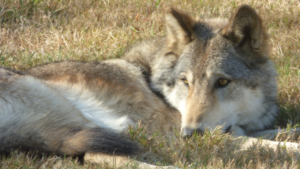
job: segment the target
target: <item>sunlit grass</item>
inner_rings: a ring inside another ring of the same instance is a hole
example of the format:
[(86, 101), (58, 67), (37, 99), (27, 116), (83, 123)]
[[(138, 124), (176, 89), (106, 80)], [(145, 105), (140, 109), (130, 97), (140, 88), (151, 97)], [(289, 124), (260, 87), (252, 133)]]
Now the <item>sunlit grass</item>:
[[(299, 91), (300, 65), (300, 2), (296, 0), (277, 0), (255, 1), (250, 0), (240, 1), (230, 0), (226, 1), (210, 0), (104, 0), (100, 1), (86, 0), (1, 0), (0, 5), (0, 65), (21, 70), (41, 64), (61, 60), (80, 60), (89, 61), (116, 58), (121, 56), (126, 46), (130, 45), (140, 40), (165, 34), (164, 15), (164, 8), (169, 6), (184, 10), (194, 16), (203, 17), (219, 17), (228, 18), (238, 5), (245, 3), (251, 5), (261, 16), (270, 38), (270, 56), (275, 63), (278, 73), (278, 85), (279, 89), (278, 102), (280, 109), (280, 115), (276, 125), (284, 127), (298, 125), (300, 117), (299, 108), (300, 95)], [(232, 136), (221, 134), (218, 130), (212, 132), (208, 132), (202, 137), (194, 138), (188, 141), (183, 141), (179, 136), (170, 141), (157, 133), (154, 133), (152, 137), (147, 137), (139, 130), (129, 132), (135, 140), (145, 147), (145, 152), (136, 159), (154, 164), (169, 165), (175, 165), (181, 167), (194, 168), (204, 166), (215, 168), (284, 168), (288, 167), (295, 168), (299, 166), (299, 157), (284, 150), (276, 151), (263, 149), (258, 146), (246, 151), (239, 151), (238, 145), (234, 145)], [(0, 162), (0, 168), (109, 168), (105, 165), (95, 165), (89, 164), (81, 165), (73, 159), (53, 156), (38, 158), (27, 156), (21, 153), (13, 153), (8, 157), (3, 158)], [(298, 136), (292, 137), (282, 136), (281, 140), (290, 140), (297, 141)]]

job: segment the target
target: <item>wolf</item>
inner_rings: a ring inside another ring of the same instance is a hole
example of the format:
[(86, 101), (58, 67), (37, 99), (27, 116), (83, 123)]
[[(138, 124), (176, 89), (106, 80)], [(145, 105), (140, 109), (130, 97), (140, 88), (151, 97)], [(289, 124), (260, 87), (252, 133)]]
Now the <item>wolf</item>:
[(219, 125), (223, 125), (224, 132), (231, 132), (235, 135), (242, 136), (255, 131), (265, 130), (273, 126), (277, 116), (278, 110), (276, 103), (277, 90), (276, 77), (277, 74), (272, 61), (268, 58), (269, 54), (268, 38), (260, 18), (254, 10), (248, 6), (240, 6), (229, 20), (217, 19), (201, 19), (196, 21), (190, 16), (181, 12), (171, 9), (167, 10), (166, 19), (167, 34), (165, 38), (155, 40), (151, 42), (148, 41), (141, 44), (125, 54), (125, 59), (141, 68), (146, 74), (150, 74), (149, 83), (151, 90), (163, 96), (167, 103), (176, 108), (182, 115), (181, 128), (183, 136), (190, 136), (195, 130), (200, 133), (209, 128), (214, 128)]
[[(122, 58), (95, 62), (62, 61), (38, 66), (20, 72), (6, 68), (0, 68), (0, 152), (9, 152), (13, 149), (29, 150), (60, 155), (84, 156), (84, 160), (92, 162), (99, 162), (104, 160), (122, 166), (128, 163), (127, 156), (138, 154), (140, 149), (137, 144), (124, 135), (129, 126), (144, 125), (148, 133), (158, 131), (170, 137), (179, 129), (183, 137), (189, 137), (196, 133), (200, 134), (207, 130), (213, 129), (218, 126), (223, 126), (222, 131), (237, 136), (253, 136), (257, 137), (269, 134), (274, 135), (279, 130), (272, 130), (278, 114), (278, 108), (276, 104), (277, 90), (276, 78), (277, 74), (273, 63), (269, 58), (268, 37), (259, 16), (254, 9), (247, 5), (240, 5), (229, 19), (195, 19), (182, 11), (167, 7), (165, 15), (166, 29), (166, 36), (143, 41), (127, 49)], [(258, 140), (254, 138), (242, 143), (246, 146)], [(138, 167), (157, 167), (140, 162)], [(277, 143), (265, 140), (263, 143), (277, 145)], [(290, 146), (297, 149), (299, 145), (291, 143)]]

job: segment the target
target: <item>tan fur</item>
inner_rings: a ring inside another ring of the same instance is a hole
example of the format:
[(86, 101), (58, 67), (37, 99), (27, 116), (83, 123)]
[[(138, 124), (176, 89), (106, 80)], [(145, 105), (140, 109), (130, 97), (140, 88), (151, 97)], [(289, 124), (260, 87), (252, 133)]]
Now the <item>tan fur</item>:
[[(107, 107), (111, 107), (117, 114), (119, 116), (123, 114), (128, 116), (133, 122), (134, 125), (141, 121), (143, 125), (147, 125), (148, 131), (161, 131), (165, 133), (171, 133), (172, 127), (168, 124), (177, 124), (179, 127), (180, 121), (180, 114), (165, 104), (154, 94), (149, 89), (146, 83), (142, 80), (142, 76), (138, 70), (137, 72), (134, 66), (131, 71), (132, 64), (127, 63), (122, 66), (122, 59), (120, 62), (110, 63), (112, 61), (107, 61), (110, 66), (115, 66), (122, 70), (115, 71), (113, 77), (105, 77), (108, 75), (103, 72), (103, 67), (94, 63), (91, 65), (90, 63), (64, 62), (46, 65), (28, 70), (27, 73), (40, 78), (45, 79), (45, 82), (63, 94), (67, 90), (72, 89), (68, 92), (73, 92), (73, 88), (77, 88), (77, 90), (84, 91), (84, 90), (92, 92), (95, 98), (101, 100)], [(64, 71), (67, 66), (72, 70), (72, 72)], [(60, 73), (65, 72), (61, 75), (57, 75), (53, 70)], [(95, 66), (93, 72), (90, 71), (91, 66)], [(48, 76), (42, 77), (40, 76), (41, 72)], [(72, 76), (72, 82), (68, 81)], [(42, 69), (47, 66), (47, 70)], [(82, 70), (78, 69), (79, 66)], [(113, 104), (109, 103), (113, 101)]]

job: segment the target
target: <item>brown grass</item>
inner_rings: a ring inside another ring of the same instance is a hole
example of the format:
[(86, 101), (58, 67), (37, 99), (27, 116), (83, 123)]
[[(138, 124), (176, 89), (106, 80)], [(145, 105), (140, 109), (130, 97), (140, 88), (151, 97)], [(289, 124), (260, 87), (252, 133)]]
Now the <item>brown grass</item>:
[[(271, 57), (277, 65), (279, 90), (278, 102), (282, 111), (276, 125), (283, 126), (294, 126), (300, 124), (299, 102), (300, 98), (299, 86), (300, 78), (300, 0), (273, 0), (259, 1), (247, 0), (243, 1), (235, 0), (222, 1), (214, 0), (106, 0), (97, 1), (89, 0), (1, 0), (0, 5), (0, 65), (20, 70), (44, 63), (61, 60), (83, 60), (87, 61), (98, 60), (120, 57), (125, 47), (139, 40), (165, 34), (164, 15), (164, 7), (171, 6), (186, 11), (194, 16), (205, 17), (221, 17), (228, 18), (232, 12), (238, 5), (246, 3), (255, 8), (262, 18), (270, 36), (271, 48)], [(231, 145), (233, 138), (227, 135), (221, 134), (216, 129), (215, 133), (207, 133), (202, 137), (183, 142), (180, 138), (168, 143), (161, 137), (144, 138), (142, 134), (132, 136), (144, 145), (147, 151), (137, 159), (156, 164), (174, 164), (181, 167), (193, 168), (197, 166), (217, 168), (298, 168), (300, 157), (283, 149), (275, 152), (258, 146), (246, 151), (239, 151), (238, 145)], [(35, 159), (21, 153), (12, 155), (0, 161), (0, 168), (103, 168), (108, 166), (86, 164), (80, 165), (70, 158), (63, 158), (54, 156)], [(289, 139), (297, 141), (298, 137), (289, 137)], [(284, 137), (280, 139), (288, 139)]]

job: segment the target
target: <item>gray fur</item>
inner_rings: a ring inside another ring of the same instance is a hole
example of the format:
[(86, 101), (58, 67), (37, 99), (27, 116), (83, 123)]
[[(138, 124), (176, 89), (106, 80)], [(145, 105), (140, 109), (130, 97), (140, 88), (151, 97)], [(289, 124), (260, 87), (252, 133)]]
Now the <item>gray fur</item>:
[[(156, 92), (161, 94), (171, 106), (177, 107), (180, 100), (189, 99), (188, 89), (182, 87), (180, 80), (183, 72), (192, 72), (193, 81), (189, 82), (191, 86), (195, 86), (195, 97), (209, 98), (208, 96), (215, 98), (218, 94), (218, 101), (222, 102), (234, 101), (244, 97), (244, 89), (254, 90), (259, 89), (263, 94), (263, 100), (261, 104), (265, 106), (257, 116), (248, 121), (240, 119), (242, 123), (235, 124), (244, 130), (245, 134), (257, 130), (264, 130), (273, 127), (278, 112), (276, 104), (277, 87), (276, 78), (277, 73), (271, 61), (267, 57), (267, 37), (261, 27), (257, 28), (261, 37), (254, 37), (261, 39), (260, 46), (255, 46), (263, 48), (258, 53), (256, 48), (252, 48), (250, 43), (252, 39), (252, 32), (256, 31), (256, 27), (244, 25), (248, 32), (242, 32), (244, 37), (237, 41), (233, 33), (227, 36), (224, 32), (225, 28), (231, 26), (226, 20), (216, 19), (208, 19), (196, 21), (185, 21), (189, 23), (193, 22), (193, 27), (187, 29), (179, 18), (178, 24), (170, 23), (168, 27), (173, 31), (168, 32), (167, 36), (159, 39), (145, 42), (141, 45), (136, 46), (125, 54), (125, 59), (137, 66), (146, 71), (149, 76), (151, 89)], [(258, 20), (257, 23), (261, 22), (255, 11), (246, 6), (242, 6), (231, 19), (234, 20), (233, 24), (238, 24), (240, 15), (250, 16)], [(169, 42), (168, 38), (177, 38), (180, 42), (180, 34), (183, 36), (192, 36), (194, 39), (187, 43), (183, 43), (177, 42), (174, 51), (174, 45), (170, 48), (166, 45), (162, 47), (162, 42)], [(217, 79), (222, 78), (230, 79), (230, 84), (225, 89), (217, 89), (215, 85)], [(193, 112), (189, 112), (188, 118), (196, 120), (199, 119), (206, 120)], [(175, 89), (179, 90), (174, 97), (176, 97), (173, 102), (168, 97)], [(148, 62), (141, 64), (136, 64), (135, 58)], [(198, 104), (206, 104), (212, 100), (206, 100), (198, 101)], [(207, 72), (208, 70), (214, 73), (213, 77), (208, 77)], [(192, 30), (194, 32), (184, 33), (188, 30)], [(180, 15), (187, 15), (179, 11), (178, 11)], [(177, 48), (182, 49), (179, 54)], [(174, 15), (175, 21), (178, 16)], [(205, 111), (206, 115), (211, 112)], [(177, 12), (172, 11), (170, 15)], [(193, 124), (194, 128), (198, 125)], [(191, 19), (189, 16), (183, 16)], [(185, 116), (184, 112), (180, 113)], [(201, 111), (197, 109), (193, 111)], [(196, 122), (201, 124), (201, 121)]]

